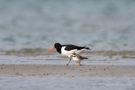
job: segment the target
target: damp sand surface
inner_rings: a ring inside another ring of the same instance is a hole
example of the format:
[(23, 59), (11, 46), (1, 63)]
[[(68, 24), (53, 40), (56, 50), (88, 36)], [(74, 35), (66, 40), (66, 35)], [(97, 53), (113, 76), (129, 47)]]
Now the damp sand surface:
[(68, 66), (62, 65), (39, 65), (35, 64), (37, 65), (0, 65), (0, 90), (41, 90), (45, 89), (49, 90), (53, 89), (58, 90), (64, 90), (62, 89), (70, 90), (68, 89), (81, 90), (83, 89), (88, 90), (113, 90), (115, 89), (120, 90), (133, 90), (135, 89), (134, 84), (135, 86), (135, 70), (134, 72), (135, 67), (133, 66), (106, 66), (102, 65), (98, 66), (97, 65), (87, 66), (79, 66), (71, 65), (67, 67)]
[(40, 77), (45, 77), (49, 76), (60, 77), (135, 77), (135, 70), (134, 72), (135, 66), (115, 66), (111, 65), (113, 66), (101, 65), (90, 65), (80, 66), (72, 65), (68, 66), (64, 65), (36, 65), (38, 64), (32, 65), (25, 65), (21, 64), (23, 65), (0, 65), (0, 76), (6, 76), (10, 77), (21, 76), (25, 77), (29, 76)]

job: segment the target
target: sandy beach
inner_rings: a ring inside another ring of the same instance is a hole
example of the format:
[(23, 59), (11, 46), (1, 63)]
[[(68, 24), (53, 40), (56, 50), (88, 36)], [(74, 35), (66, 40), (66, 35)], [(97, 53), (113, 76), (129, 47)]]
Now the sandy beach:
[(133, 90), (135, 89), (134, 84), (135, 86), (135, 70), (134, 72), (135, 66), (129, 66), (107, 65), (89, 65), (79, 66), (71, 65), (67, 67), (68, 66), (62, 65), (51, 65), (31, 64), (19, 64), (21, 65), (12, 64), (8, 65), (2, 64), (0, 66), (0, 90), (41, 90), (45, 89), (49, 90), (53, 89), (58, 90), (63, 90), (63, 89), (67, 90), (71, 89), (78, 90), (84, 90), (82, 89), (89, 90), (101, 90), (101, 88), (105, 90)]
[(29, 76), (36, 77), (45, 77), (49, 76), (60, 77), (135, 77), (135, 70), (134, 72), (135, 66), (118, 66), (110, 65), (112, 66), (102, 65), (90, 65), (80, 66), (72, 65), (68, 66), (62, 65), (37, 65), (39, 64), (31, 65), (6, 65), (2, 64), (1, 66), (0, 64), (0, 76), (5, 77), (5, 76), (12, 77), (21, 76), (25, 77)]

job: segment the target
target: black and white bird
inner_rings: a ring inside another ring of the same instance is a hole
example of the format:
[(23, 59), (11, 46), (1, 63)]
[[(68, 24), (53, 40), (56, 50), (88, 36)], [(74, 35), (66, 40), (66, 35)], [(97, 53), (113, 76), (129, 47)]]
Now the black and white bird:
[(53, 47), (52, 47), (46, 52), (49, 52), (53, 50), (54, 49), (56, 49), (58, 53), (60, 53), (61, 54), (69, 57), (69, 62), (68, 60), (67, 67), (72, 58), (72, 56), (74, 53), (78, 54), (86, 50), (92, 50), (88, 47), (85, 47), (68, 44), (66, 45), (62, 45), (59, 43), (55, 43)]
[(72, 59), (77, 62), (77, 65), (81, 66), (81, 61), (85, 59), (89, 59), (86, 57), (84, 57), (78, 54), (75, 53), (72, 55)]

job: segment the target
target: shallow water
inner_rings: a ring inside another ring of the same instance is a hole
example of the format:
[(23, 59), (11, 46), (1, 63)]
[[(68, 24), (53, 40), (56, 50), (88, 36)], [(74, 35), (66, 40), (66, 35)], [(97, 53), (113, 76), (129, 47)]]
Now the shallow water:
[(117, 50), (135, 50), (135, 41), (134, 43), (135, 34), (134, 36), (135, 30), (135, 14), (134, 10), (135, 6), (135, 1), (133, 0), (82, 0), (84, 1), (78, 0), (67, 0), (69, 1), (63, 0), (56, 0), (58, 1), (52, 0), (28, 0), (30, 1), (24, 0), (0, 0), (0, 49), (3, 50), (10, 49), (33, 48), (44, 48), (46, 49), (52, 46), (55, 42), (59, 42), (63, 44), (69, 44), (67, 43), (73, 44), (90, 46), (92, 50), (106, 50), (110, 49)]
[(135, 78), (109, 78), (111, 77), (93, 78), (95, 77), (88, 78), (82, 77), (84, 78), (75, 78), (53, 77), (40, 78), (38, 77), (7, 77), (0, 77), (0, 90), (31, 90), (41, 90), (45, 89), (49, 90), (53, 89), (58, 90), (67, 90), (72, 89), (77, 90), (81, 90), (85, 89), (86, 90), (117, 90), (133, 90), (135, 89), (134, 84), (135, 86)]

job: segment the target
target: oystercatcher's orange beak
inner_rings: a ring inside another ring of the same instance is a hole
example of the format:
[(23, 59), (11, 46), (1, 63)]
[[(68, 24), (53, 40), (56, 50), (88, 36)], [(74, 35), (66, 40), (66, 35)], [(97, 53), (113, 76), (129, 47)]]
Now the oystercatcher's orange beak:
[(49, 52), (50, 52), (54, 49), (56, 48), (54, 46), (52, 47), (48, 50), (46, 51)]

